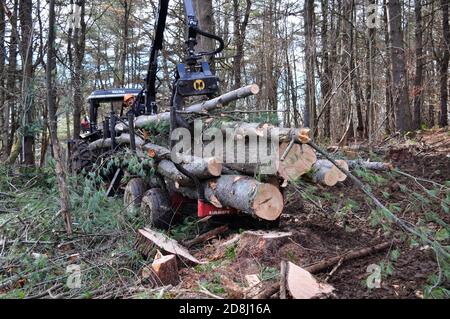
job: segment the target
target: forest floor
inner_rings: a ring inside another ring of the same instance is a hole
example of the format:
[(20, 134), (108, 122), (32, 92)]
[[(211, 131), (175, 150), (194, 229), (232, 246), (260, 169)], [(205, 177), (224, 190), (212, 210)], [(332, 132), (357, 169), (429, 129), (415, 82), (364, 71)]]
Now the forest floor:
[[(104, 198), (104, 191), (97, 191), (95, 176), (87, 179), (72, 177), (70, 183), (74, 225), (77, 233), (70, 237), (64, 235), (63, 226), (58, 215), (58, 203), (52, 170), (36, 172), (2, 167), (0, 194), (0, 297), (10, 298), (248, 298), (246, 287), (249, 276), (258, 279), (260, 292), (279, 280), (280, 260), (287, 260), (303, 268), (331, 257), (342, 256), (352, 250), (369, 247), (384, 242), (391, 243), (386, 250), (342, 263), (315, 275), (321, 281), (326, 281), (336, 289), (330, 298), (450, 298), (450, 272), (448, 256), (441, 256), (438, 252), (440, 247), (448, 252), (450, 241), (450, 133), (447, 129), (423, 131), (404, 138), (396, 137), (387, 139), (369, 148), (367, 144), (344, 148), (333, 148), (335, 158), (359, 158), (392, 163), (395, 169), (387, 172), (356, 171), (356, 174), (389, 209), (421, 234), (421, 238), (411, 235), (374, 207), (368, 197), (349, 181), (330, 188), (299, 182), (289, 186), (286, 208), (277, 231), (292, 233), (288, 238), (272, 249), (259, 249), (258, 242), (243, 240), (245, 232), (255, 227), (240, 220), (227, 220), (231, 229), (218, 237), (190, 248), (190, 252), (199, 259), (209, 261), (204, 265), (182, 265), (180, 272), (181, 283), (175, 287), (158, 287), (154, 282), (141, 279), (141, 269), (149, 263), (135, 248), (134, 242), (137, 229), (144, 226), (143, 219), (124, 208), (120, 198), (110, 200)], [(181, 243), (222, 224), (224, 220), (213, 219), (202, 221), (188, 216), (166, 233)], [(67, 288), (67, 280), (74, 279), (71, 265), (80, 265), (82, 285), (73, 289)], [(374, 264), (380, 272), (381, 282), (380, 288), (369, 288), (368, 284)], [(433, 245), (423, 241), (425, 237), (434, 239)]]

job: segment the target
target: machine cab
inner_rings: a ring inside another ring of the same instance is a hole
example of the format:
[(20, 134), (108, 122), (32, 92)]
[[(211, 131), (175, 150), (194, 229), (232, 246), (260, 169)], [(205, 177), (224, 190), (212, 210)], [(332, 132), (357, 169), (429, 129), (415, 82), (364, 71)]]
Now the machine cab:
[(125, 95), (133, 95), (140, 99), (139, 103), (143, 104), (145, 97), (140, 89), (130, 89), (120, 88), (118, 89), (98, 90), (93, 92), (87, 99), (89, 107), (88, 129), (80, 135), (81, 139), (94, 140), (103, 136), (106, 137), (110, 137), (111, 119), (118, 116), (122, 118), (127, 114), (123, 103)]

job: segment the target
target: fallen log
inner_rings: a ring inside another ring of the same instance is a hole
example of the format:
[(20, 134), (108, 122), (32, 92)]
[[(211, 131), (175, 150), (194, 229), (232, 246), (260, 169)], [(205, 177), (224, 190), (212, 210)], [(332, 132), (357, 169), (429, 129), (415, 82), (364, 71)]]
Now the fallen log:
[(227, 232), (230, 228), (226, 225), (219, 227), (200, 235), (196, 237), (191, 240), (185, 241), (184, 244), (187, 248), (189, 248), (200, 243), (202, 243), (210, 240), (222, 234)]
[[(259, 182), (253, 178), (247, 176), (235, 175), (222, 175), (221, 177), (205, 181), (203, 184), (206, 199), (215, 206), (219, 208), (234, 208), (242, 212), (250, 214), (265, 220), (273, 221), (279, 218), (284, 208), (284, 200), (279, 188), (271, 184), (263, 183)], [(187, 197), (197, 199), (197, 195), (196, 190), (188, 187), (174, 187), (169, 184), (169, 188), (173, 189)]]
[[(340, 182), (344, 182), (348, 177), (328, 160), (319, 160), (313, 165), (312, 178), (313, 183), (319, 183), (326, 186), (333, 186)], [(340, 167), (345, 170), (348, 171), (349, 168), (347, 162), (343, 160), (336, 160)]]
[(388, 248), (393, 244), (390, 242), (383, 242), (385, 243), (378, 244), (373, 246), (355, 250), (350, 251), (340, 256), (333, 257), (322, 261), (304, 268), (311, 273), (317, 273), (323, 271), (340, 262), (341, 258), (345, 262), (351, 260), (356, 259), (370, 255), (379, 252)]
[(284, 207), (284, 200), (282, 195), (278, 188), (273, 185), (259, 182), (252, 178), (241, 176), (236, 176), (230, 175), (211, 180), (205, 183), (205, 195), (209, 198), (218, 200), (219, 201), (210, 200), (214, 205), (218, 205), (224, 207), (231, 207), (243, 212), (251, 214), (263, 219), (271, 221), (278, 219), (282, 212)]
[(300, 139), (304, 135), (309, 135), (310, 130), (305, 128), (283, 128), (277, 127), (271, 124), (265, 123), (257, 123), (235, 122), (225, 122), (221, 124), (221, 129), (224, 134), (228, 134), (232, 133), (236, 139), (244, 139), (249, 136), (255, 136), (263, 138), (268, 140), (270, 139), (277, 138), (279, 143), (288, 143), (294, 138)]
[[(259, 93), (259, 85), (253, 84), (224, 94), (216, 98), (200, 103), (195, 104), (190, 106), (185, 109), (184, 113), (204, 113), (219, 108), (239, 99), (245, 98)], [(168, 122), (170, 119), (170, 112), (166, 112), (155, 115), (145, 115), (137, 117), (135, 121), (135, 127), (140, 128), (144, 128), (152, 124), (156, 124), (162, 122)], [(123, 124), (119, 124), (116, 126), (116, 130), (121, 131), (125, 131), (126, 129)]]
[[(315, 274), (323, 271), (338, 263), (360, 258), (379, 252), (388, 248), (393, 244), (390, 242), (386, 242), (372, 246), (356, 250), (350, 251), (342, 255), (330, 258), (304, 268), (308, 273)], [(280, 291), (280, 281), (272, 285), (257, 295), (254, 299), (268, 299), (273, 295)]]
[(391, 163), (376, 162), (373, 162), (361, 160), (348, 160), (347, 163), (350, 169), (353, 170), (360, 168), (362, 168), (375, 171), (387, 171), (395, 169)]

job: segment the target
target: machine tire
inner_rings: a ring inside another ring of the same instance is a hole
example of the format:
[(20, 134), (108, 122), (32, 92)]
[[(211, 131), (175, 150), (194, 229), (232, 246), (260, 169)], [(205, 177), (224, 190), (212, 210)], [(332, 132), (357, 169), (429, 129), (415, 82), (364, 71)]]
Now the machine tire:
[(125, 189), (124, 194), (124, 204), (128, 212), (133, 209), (138, 209), (141, 207), (141, 203), (144, 195), (147, 189), (147, 186), (145, 182), (142, 178), (132, 178), (128, 183)]
[(77, 174), (81, 173), (83, 170), (88, 171), (92, 168), (92, 166), (94, 159), (93, 153), (90, 150), (88, 141), (82, 140), (77, 140), (73, 142), (73, 143), (69, 160), (70, 160), (70, 167), (73, 172)]
[(171, 208), (170, 198), (166, 192), (160, 188), (153, 188), (147, 191), (142, 199), (141, 208), (141, 212), (146, 220), (146, 224), (153, 228), (168, 229), (171, 225), (173, 220), (174, 214)]

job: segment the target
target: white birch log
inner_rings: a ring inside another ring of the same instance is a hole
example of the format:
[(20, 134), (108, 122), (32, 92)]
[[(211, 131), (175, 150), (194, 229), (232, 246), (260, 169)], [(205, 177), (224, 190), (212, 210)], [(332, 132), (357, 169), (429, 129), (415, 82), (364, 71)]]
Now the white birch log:
[[(259, 94), (259, 85), (253, 84), (224, 94), (216, 98), (192, 105), (186, 108), (184, 112), (191, 113), (202, 113), (214, 110), (214, 109), (222, 107), (231, 102), (254, 95)], [(170, 121), (170, 112), (166, 112), (155, 115), (145, 115), (137, 117), (135, 121), (135, 127), (139, 128), (143, 128), (151, 124), (155, 124), (166, 121)], [(124, 125), (118, 124), (115, 129), (120, 129), (125, 130)]]
[[(277, 219), (282, 213), (284, 206), (284, 199), (278, 187), (274, 185), (265, 183), (261, 183), (250, 177), (237, 175), (226, 175), (203, 182), (206, 199), (215, 206), (219, 208), (234, 208), (242, 212), (250, 214), (266, 220), (272, 221)], [(187, 187), (177, 187), (169, 186), (169, 189), (173, 189), (187, 197), (197, 199), (197, 193), (193, 188)]]

